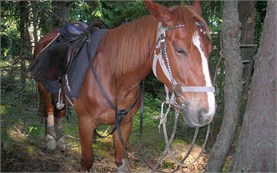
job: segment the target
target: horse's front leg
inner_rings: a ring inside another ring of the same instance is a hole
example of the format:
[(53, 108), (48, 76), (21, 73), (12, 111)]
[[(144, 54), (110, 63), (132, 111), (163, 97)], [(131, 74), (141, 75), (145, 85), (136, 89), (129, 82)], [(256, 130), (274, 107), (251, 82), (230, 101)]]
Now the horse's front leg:
[(89, 116), (79, 116), (79, 123), (78, 125), (79, 129), (79, 133), (80, 141), (82, 149), (81, 154), (82, 154), (81, 161), (81, 166), (84, 171), (89, 171), (91, 168), (94, 160), (92, 150), (92, 138), (95, 127), (92, 124), (91, 120)]
[(119, 138), (117, 131), (113, 134), (113, 143), (115, 150), (115, 163), (118, 168), (118, 172), (126, 172), (126, 161), (124, 153), (124, 148), (126, 148), (127, 140), (132, 128), (132, 121), (130, 121), (121, 125), (120, 126), (122, 136), (124, 144), (124, 146), (122, 146), (122, 145)]

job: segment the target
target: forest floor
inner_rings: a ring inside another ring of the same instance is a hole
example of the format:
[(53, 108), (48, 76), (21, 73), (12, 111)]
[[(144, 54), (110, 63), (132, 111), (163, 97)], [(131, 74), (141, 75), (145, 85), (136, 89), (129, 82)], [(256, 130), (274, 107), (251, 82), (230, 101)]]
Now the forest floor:
[[(68, 115), (68, 117), (63, 119), (64, 132), (67, 143), (67, 149), (64, 153), (57, 150), (51, 151), (46, 148), (45, 135), (45, 127), (43, 118), (39, 116), (38, 103), (38, 97), (35, 91), (35, 85), (32, 86), (27, 97), (20, 98), (18, 93), (13, 90), (1, 93), (1, 103), (0, 107), (1, 121), (1, 167), (0, 172), (81, 172), (81, 167), (80, 165), (81, 151), (78, 134), (77, 115), (72, 110), (72, 115)], [(144, 130), (142, 140), (142, 155), (150, 161), (153, 166), (163, 154), (165, 143), (163, 133), (158, 130), (159, 121), (153, 120), (152, 116), (159, 113), (159, 111), (152, 111), (155, 101), (149, 100), (152, 104), (146, 103), (144, 119)], [(108, 138), (100, 139), (92, 146), (94, 151), (94, 165), (90, 172), (116, 172), (116, 169), (112, 139), (110, 135)], [(131, 172), (141, 172), (145, 173), (151, 171), (143, 160), (140, 153), (139, 146), (139, 116), (133, 117), (133, 127), (128, 142), (127, 149), (131, 167)], [(171, 147), (175, 157), (179, 161), (185, 156), (190, 146), (192, 138), (194, 134), (194, 129), (186, 127), (184, 121), (180, 118), (178, 124), (176, 136)], [(194, 148), (185, 163), (190, 163), (198, 156), (201, 151), (201, 146), (205, 138), (206, 128), (201, 128)], [(207, 155), (204, 153), (197, 161), (186, 168), (182, 168), (179, 172), (203, 172), (207, 161)], [(158, 169), (158, 171), (171, 172), (176, 168), (176, 165), (168, 155)], [(168, 119), (168, 132), (171, 132), (174, 119), (173, 117)], [(99, 132), (103, 134), (107, 130), (107, 126), (100, 127)], [(7, 91), (8, 89), (2, 90)]]
[[(2, 130), (6, 131), (6, 136), (1, 136), (1, 172), (80, 172), (81, 170), (80, 164), (81, 152), (79, 141), (77, 137), (66, 134), (67, 138), (66, 139), (68, 146), (66, 152), (61, 152), (58, 150), (51, 151), (46, 148), (46, 144), (44, 138), (41, 134), (37, 137), (31, 133), (27, 133), (27, 130), (24, 130), (24, 126), (16, 125), (5, 130), (2, 123)], [(89, 172), (116, 172), (116, 166), (114, 163), (114, 151), (112, 145), (112, 138), (109, 137), (104, 139), (97, 139), (96, 144), (93, 144), (95, 161), (93, 167)], [(151, 171), (144, 162), (140, 154), (139, 148), (138, 144), (133, 141), (134, 137), (131, 136), (127, 148), (132, 172), (141, 172), (145, 173)], [(144, 156), (154, 165), (162, 154), (163, 152), (164, 145), (158, 149), (152, 149), (148, 146), (152, 147), (156, 145), (148, 144), (144, 145), (143, 152)], [(193, 164), (187, 168), (184, 168), (176, 172), (203, 172), (208, 157), (204, 154)], [(178, 140), (172, 144), (172, 149), (175, 154), (175, 156), (179, 161), (185, 155), (190, 145)], [(159, 171), (169, 172), (173, 171), (176, 166), (168, 156), (159, 168)], [(201, 150), (201, 146), (196, 145), (190, 156), (187, 160), (188, 163), (197, 157)], [(43, 124), (38, 125), (43, 129)], [(158, 141), (151, 141), (154, 143)], [(5, 123), (5, 118), (3, 122)]]
[[(38, 149), (33, 149), (35, 145), (43, 146), (45, 141), (37, 141), (37, 143), (30, 142), (17, 144), (18, 145), (13, 146), (13, 150), (8, 151), (3, 148), (3, 142), (1, 146), (1, 172), (80, 172), (80, 163), (79, 161), (81, 157), (80, 152), (70, 148), (65, 152), (61, 152), (57, 150), (51, 151), (47, 150), (46, 147), (38, 147)], [(110, 157), (106, 157), (104, 158), (96, 154), (95, 157), (94, 165), (90, 172), (116, 172), (116, 167), (114, 163), (113, 150), (111, 149), (105, 151), (110, 153)], [(138, 148), (132, 148), (129, 152), (129, 158), (131, 165), (131, 172), (141, 172), (145, 173), (151, 171), (146, 165), (141, 158), (139, 153)], [(187, 168), (183, 168), (183, 169), (176, 172), (203, 172), (206, 161), (206, 157), (204, 156), (199, 159), (196, 163)], [(162, 171), (169, 172), (174, 170), (167, 167), (167, 169), (162, 169)]]

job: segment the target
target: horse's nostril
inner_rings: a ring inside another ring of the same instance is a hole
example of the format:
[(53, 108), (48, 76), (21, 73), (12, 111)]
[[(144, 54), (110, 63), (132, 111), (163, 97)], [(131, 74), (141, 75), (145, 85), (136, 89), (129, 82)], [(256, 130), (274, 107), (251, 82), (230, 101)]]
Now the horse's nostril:
[(203, 108), (199, 110), (198, 113), (198, 117), (197, 117), (200, 124), (203, 124), (205, 122), (204, 118), (204, 114), (208, 112)]
[(205, 120), (205, 124), (209, 124), (211, 122), (212, 118), (211, 116), (207, 117)]

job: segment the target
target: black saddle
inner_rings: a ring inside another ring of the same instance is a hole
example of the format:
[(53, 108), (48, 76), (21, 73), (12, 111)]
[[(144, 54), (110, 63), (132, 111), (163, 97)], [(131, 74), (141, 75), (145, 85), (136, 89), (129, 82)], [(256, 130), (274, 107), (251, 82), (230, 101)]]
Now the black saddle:
[(107, 28), (107, 26), (104, 22), (100, 21), (95, 21), (88, 27), (85, 23), (79, 22), (72, 23), (68, 23), (63, 26), (60, 31), (60, 35), (49, 45), (41, 52), (39, 53), (30, 67), (31, 74), (34, 79), (38, 81), (48, 80), (53, 81), (61, 79), (65, 75), (73, 61), (74, 61), (87, 39), (89, 34), (93, 33), (97, 29)]

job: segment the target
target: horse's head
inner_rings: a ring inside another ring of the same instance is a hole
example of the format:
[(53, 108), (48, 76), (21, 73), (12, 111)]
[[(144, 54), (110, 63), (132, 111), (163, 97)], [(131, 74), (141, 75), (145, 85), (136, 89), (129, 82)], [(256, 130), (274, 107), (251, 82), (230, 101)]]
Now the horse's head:
[(159, 80), (165, 84), (166, 88), (176, 96), (176, 100), (179, 106), (181, 106), (184, 111), (184, 117), (189, 126), (199, 127), (207, 124), (211, 122), (215, 114), (216, 106), (214, 92), (214, 88), (211, 81), (208, 65), (208, 57), (211, 50), (211, 44), (209, 32), (207, 24), (201, 16), (201, 6), (199, 2), (195, 2), (192, 7), (186, 6), (178, 6), (170, 8), (165, 7), (150, 1), (145, 1), (144, 4), (152, 16), (156, 18), (159, 22), (157, 30), (157, 42), (156, 47), (153, 53), (154, 55), (152, 67), (154, 73)]

